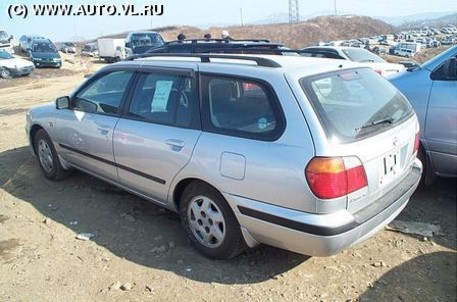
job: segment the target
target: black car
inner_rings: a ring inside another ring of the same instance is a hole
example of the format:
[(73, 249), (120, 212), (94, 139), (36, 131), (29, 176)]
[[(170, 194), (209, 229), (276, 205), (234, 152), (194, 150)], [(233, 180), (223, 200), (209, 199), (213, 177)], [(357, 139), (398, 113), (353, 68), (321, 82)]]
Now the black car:
[[(188, 39), (190, 40), (178, 41), (170, 41), (161, 46), (151, 48), (145, 53), (243, 53), (252, 54), (256, 53), (275, 54), (282, 54), (289, 53), (289, 49), (282, 44), (278, 43), (273, 43), (268, 40), (239, 40), (217, 39)], [(294, 53), (292, 50), (290, 53)]]

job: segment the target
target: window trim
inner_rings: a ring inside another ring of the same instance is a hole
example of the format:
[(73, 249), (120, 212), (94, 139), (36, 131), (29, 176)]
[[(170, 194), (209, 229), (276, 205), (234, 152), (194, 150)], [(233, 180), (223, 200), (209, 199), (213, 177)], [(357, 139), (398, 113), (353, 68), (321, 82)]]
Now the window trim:
[[(282, 106), (276, 93), (271, 84), (265, 80), (253, 77), (209, 72), (199, 73), (200, 83), (200, 92), (201, 108), (200, 108), (202, 128), (204, 132), (217, 134), (234, 137), (254, 140), (271, 142), (276, 141), (284, 134), (286, 127), (286, 120)], [(273, 132), (267, 133), (255, 133), (230, 129), (224, 129), (213, 126), (210, 115), (209, 94), (208, 84), (209, 80), (215, 78), (230, 79), (247, 82), (253, 82), (263, 87), (266, 91), (270, 106), (276, 119), (276, 127)]]

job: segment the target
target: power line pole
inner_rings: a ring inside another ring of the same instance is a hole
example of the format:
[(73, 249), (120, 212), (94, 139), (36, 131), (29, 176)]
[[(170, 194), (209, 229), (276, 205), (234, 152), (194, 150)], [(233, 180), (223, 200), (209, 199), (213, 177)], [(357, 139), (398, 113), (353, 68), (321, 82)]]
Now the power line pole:
[(242, 28), (244, 26), (243, 17), (242, 7), (241, 9), (240, 7), (240, 12), (241, 26)]
[(300, 21), (299, 12), (299, 5), (298, 0), (289, 0), (289, 23), (296, 23)]
[(336, 0), (334, 0), (334, 14), (337, 15), (337, 7)]

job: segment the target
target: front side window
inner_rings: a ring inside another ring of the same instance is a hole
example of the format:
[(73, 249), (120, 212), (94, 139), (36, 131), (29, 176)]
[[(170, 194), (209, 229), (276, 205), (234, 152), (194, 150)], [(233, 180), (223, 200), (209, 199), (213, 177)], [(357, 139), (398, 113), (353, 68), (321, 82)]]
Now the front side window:
[(105, 75), (97, 79), (86, 87), (73, 98), (72, 103), (72, 108), (76, 110), (99, 113), (104, 114), (115, 115), (119, 112), (119, 108), (129, 82), (132, 76), (132, 71), (116, 71)]
[(263, 140), (276, 140), (282, 132), (285, 124), (281, 108), (277, 99), (271, 88), (266, 83), (245, 79), (214, 76), (209, 75), (202, 77), (202, 93), (204, 105), (203, 121), (204, 129), (208, 131), (228, 135)]
[(198, 102), (196, 85), (194, 79), (183, 75), (154, 73), (148, 73), (141, 76), (136, 87), (127, 115), (132, 118), (160, 124), (182, 127), (188, 127), (196, 121), (198, 115), (195, 111), (196, 107), (198, 111)]
[(365, 68), (333, 72), (315, 76), (302, 78), (300, 82), (305, 93), (311, 101), (314, 108), (328, 137), (339, 142), (352, 142), (369, 136), (392, 127), (410, 117), (413, 113), (411, 106), (398, 90), (371, 69)]

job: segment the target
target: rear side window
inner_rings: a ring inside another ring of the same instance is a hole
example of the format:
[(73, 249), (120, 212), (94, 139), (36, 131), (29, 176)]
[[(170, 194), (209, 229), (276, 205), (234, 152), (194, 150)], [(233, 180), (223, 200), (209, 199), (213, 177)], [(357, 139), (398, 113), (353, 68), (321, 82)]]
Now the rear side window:
[(203, 115), (202, 113), (203, 126), (206, 131), (228, 135), (268, 141), (275, 140), (282, 134), (285, 124), (282, 111), (278, 101), (274, 93), (269, 85), (263, 82), (246, 79), (205, 75), (202, 79)]
[(198, 108), (198, 101), (195, 79), (181, 75), (154, 73), (142, 74), (139, 80), (132, 99), (127, 115), (132, 118), (154, 123), (162, 124), (181, 127), (188, 127), (198, 122), (197, 114), (195, 109)]
[(407, 119), (413, 114), (410, 104), (389, 82), (370, 69), (366, 68), (340, 71), (301, 79), (301, 86), (311, 101), (326, 133), (329, 138), (341, 142), (352, 142), (386, 130)]

